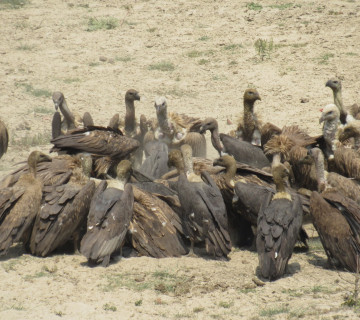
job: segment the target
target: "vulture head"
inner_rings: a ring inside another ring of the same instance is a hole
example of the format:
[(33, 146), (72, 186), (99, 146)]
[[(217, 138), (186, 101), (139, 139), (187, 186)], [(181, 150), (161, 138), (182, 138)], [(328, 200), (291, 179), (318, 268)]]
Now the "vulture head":
[(39, 151), (35, 151), (31, 152), (28, 158), (28, 165), (31, 173), (32, 172), (35, 176), (36, 172), (36, 168), (38, 163), (43, 162), (51, 162), (52, 160), (52, 158), (45, 154)]
[(325, 122), (329, 122), (337, 119), (338, 121), (340, 116), (339, 110), (335, 104), (327, 104), (322, 110), (322, 114), (319, 120), (319, 123)]
[(330, 88), (334, 91), (336, 92), (340, 90), (341, 90), (341, 81), (339, 79), (333, 78), (327, 81), (325, 86)]
[(55, 110), (57, 111), (58, 109), (62, 104), (64, 100), (64, 97), (63, 93), (59, 92), (54, 92), (52, 96), (52, 99), (55, 106)]
[(162, 97), (157, 97), (155, 100), (155, 105), (156, 113), (159, 114), (163, 114), (167, 112), (167, 102), (165, 97), (161, 96)]
[(227, 155), (225, 155), (218, 158), (213, 161), (213, 166), (219, 166), (227, 168), (229, 168), (235, 165), (236, 167), (236, 161), (233, 156)]
[(339, 141), (342, 142), (343, 142), (353, 137), (354, 138), (359, 138), (360, 136), (360, 120), (354, 120), (346, 125), (343, 129), (341, 133), (339, 135)]
[(130, 89), (126, 92), (125, 96), (125, 100), (130, 101), (132, 102), (138, 100), (136, 101), (140, 101), (140, 96), (138, 92), (134, 89)]
[(168, 155), (168, 167), (176, 167), (178, 170), (179, 171), (183, 170), (184, 166), (182, 154), (180, 150), (176, 149), (172, 150), (171, 150)]
[(216, 119), (212, 118), (208, 117), (210, 118), (207, 118), (202, 122), (199, 130), (201, 134), (205, 133), (208, 129), (211, 132), (216, 129), (218, 129), (218, 124)]
[(261, 100), (261, 98), (257, 90), (252, 88), (248, 88), (250, 89), (245, 90), (244, 95), (244, 101), (252, 102), (252, 103), (256, 101), (257, 100)]
[(129, 181), (132, 173), (132, 165), (130, 161), (128, 160), (122, 160), (117, 166), (116, 171), (117, 179), (121, 181)]

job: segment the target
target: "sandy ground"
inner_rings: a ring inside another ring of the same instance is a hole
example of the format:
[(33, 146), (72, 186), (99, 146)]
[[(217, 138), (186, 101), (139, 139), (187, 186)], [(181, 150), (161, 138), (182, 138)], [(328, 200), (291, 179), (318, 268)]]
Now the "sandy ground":
[[(50, 96), (53, 91), (63, 91), (70, 108), (80, 114), (90, 111), (97, 125), (106, 125), (114, 113), (124, 114), (124, 92), (130, 88), (138, 89), (142, 96), (136, 111), (154, 117), (153, 101), (157, 95), (166, 95), (170, 111), (180, 111), (196, 117), (216, 116), (222, 132), (228, 132), (236, 126), (226, 124), (227, 118), (235, 122), (241, 112), (243, 91), (250, 86), (256, 87), (262, 98), (255, 106), (264, 121), (270, 121), (277, 125), (298, 124), (311, 134), (320, 134), (319, 109), (332, 101), (331, 90), (324, 85), (327, 79), (336, 76), (343, 80), (343, 98), (346, 106), (359, 101), (360, 7), (359, 1), (336, 1), (304, 0), (293, 3), (271, 0), (254, 2), (240, 1), (154, 1), (45, 1), (33, 0), (15, 8), (8, 4), (19, 0), (0, 0), (0, 117), (8, 126), (11, 138), (8, 152), (0, 161), (0, 177), (13, 170), (15, 163), (25, 160), (31, 149), (49, 150), (50, 128), (53, 106)], [(311, 250), (307, 253), (296, 253), (291, 260), (288, 277), (257, 287), (252, 280), (257, 266), (257, 253), (237, 249), (231, 253), (229, 262), (184, 257), (179, 259), (126, 258), (113, 264), (108, 268), (89, 268), (82, 256), (64, 254), (42, 259), (26, 255), (19, 246), (13, 247), (10, 254), (0, 260), (0, 319), (182, 319), (284, 319), (301, 317), (305, 319), (354, 319), (359, 317), (357, 310), (342, 306), (346, 294), (354, 289), (354, 275), (326, 269), (326, 258), (316, 234), (311, 231)], [(262, 61), (253, 44), (259, 38), (273, 42), (273, 49)], [(102, 22), (113, 28), (88, 31)], [(217, 156), (209, 144), (208, 158)]]

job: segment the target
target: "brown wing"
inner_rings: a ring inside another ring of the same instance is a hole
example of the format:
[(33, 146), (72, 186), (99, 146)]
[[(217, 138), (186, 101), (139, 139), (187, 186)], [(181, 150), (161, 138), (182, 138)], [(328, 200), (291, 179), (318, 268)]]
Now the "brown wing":
[(335, 150), (334, 155), (334, 159), (337, 171), (339, 173), (347, 177), (356, 179), (356, 180), (360, 181), (360, 157), (356, 150), (348, 148), (339, 148)]
[(272, 195), (269, 194), (264, 204), (264, 208), (259, 212), (256, 244), (259, 258), (259, 265), (262, 276), (270, 280), (274, 280), (280, 277), (284, 274), (286, 266), (292, 254), (296, 242), (298, 238), (302, 222), (302, 207), (299, 197), (295, 196), (292, 201), (285, 199), (276, 199), (271, 201), (267, 208), (266, 203)]
[(95, 127), (90, 127), (83, 129), (79, 129), (73, 130), (70, 134), (64, 135), (50, 141), (54, 144), (54, 148), (50, 151), (57, 151), (62, 150), (71, 153), (84, 152), (104, 156), (109, 156), (116, 159), (121, 159), (125, 157), (130, 153), (136, 150), (140, 145), (137, 140), (123, 136), (121, 131), (109, 128)]
[(357, 256), (359, 255), (358, 242), (357, 243), (352, 235), (352, 231), (346, 219), (337, 208), (329, 203), (317, 192), (313, 192), (310, 199), (311, 213), (313, 219), (313, 223), (319, 235), (319, 236), (330, 262), (335, 266), (339, 265), (356, 273), (357, 267)]
[(269, 161), (261, 149), (255, 146), (248, 142), (239, 140), (224, 134), (220, 134), (220, 138), (225, 148), (225, 152), (233, 156), (236, 161), (261, 169), (262, 168), (270, 166), (270, 162)]
[(86, 233), (81, 242), (80, 252), (89, 260), (97, 263), (103, 261), (105, 262), (104, 266), (107, 266), (111, 255), (122, 246), (133, 214), (133, 208), (134, 198), (131, 184), (126, 184), (124, 191), (113, 188), (107, 188), (104, 192), (100, 193), (93, 200), (91, 205)]
[[(42, 193), (42, 187), (41, 182), (28, 175), (21, 177), (22, 186), (25, 190), (22, 195), (9, 209), (0, 226), (0, 254), (6, 254), (8, 249), (12, 244), (21, 240), (26, 242), (27, 240), (28, 233), (40, 208)], [(27, 185), (25, 186), (24, 180), (27, 180)], [(13, 188), (17, 188), (16, 184)]]
[(0, 120), (0, 158), (7, 152), (9, 136), (8, 137), (8, 132), (7, 128), (4, 123), (4, 122)]
[(45, 256), (64, 244), (69, 241), (80, 226), (85, 220), (88, 213), (92, 196), (95, 190), (95, 185), (94, 181), (89, 181), (84, 187), (69, 183), (64, 185), (53, 187), (51, 192), (45, 194), (45, 203), (36, 219), (31, 236), (30, 249), (33, 254), (40, 256)]
[(281, 134), (282, 130), (278, 127), (271, 123), (267, 122), (261, 128), (261, 145), (264, 146), (274, 135), (278, 135)]
[(141, 255), (149, 256), (158, 258), (176, 256), (180, 256), (186, 254), (186, 249), (179, 231), (179, 228), (175, 227), (181, 223), (179, 216), (166, 203), (155, 196), (149, 193), (134, 187), (134, 214), (131, 223), (130, 229), (132, 245)]
[[(193, 131), (193, 132), (197, 131), (196, 128), (200, 128), (202, 121), (200, 118), (191, 117), (186, 115), (186, 114), (181, 113), (181, 114), (174, 112), (170, 112), (168, 116), (171, 121), (173, 121), (178, 125), (183, 128), (184, 128), (188, 129), (189, 131)], [(194, 130), (191, 130), (189, 129), (193, 129)]]

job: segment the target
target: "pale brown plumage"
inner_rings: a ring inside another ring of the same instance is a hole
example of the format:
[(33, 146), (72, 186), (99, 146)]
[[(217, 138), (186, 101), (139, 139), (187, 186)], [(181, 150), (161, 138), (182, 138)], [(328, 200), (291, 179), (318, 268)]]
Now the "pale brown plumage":
[(37, 163), (52, 160), (48, 156), (38, 151), (33, 151), (29, 156), (28, 161), (29, 171), (31, 172), (22, 175), (13, 187), (0, 190), (0, 205), (0, 254), (6, 254), (9, 248), (12, 244), (20, 241), (27, 242), (29, 238), (33, 222), (40, 209), (43, 184), (36, 176), (36, 167)]
[(169, 145), (170, 148), (178, 148), (184, 144), (190, 144), (193, 150), (193, 156), (206, 157), (206, 141), (204, 135), (198, 132), (201, 123), (200, 119), (187, 116), (188, 115), (171, 112), (167, 113), (167, 102), (165, 97), (160, 97), (155, 100), (155, 105), (157, 117), (157, 126), (155, 130), (154, 137), (156, 139), (164, 142)]
[(250, 88), (245, 90), (243, 98), (244, 107), (243, 108), (243, 118), (239, 122), (238, 126), (236, 130), (236, 137), (240, 139), (251, 143), (260, 147), (261, 143), (261, 124), (254, 110), (254, 104), (256, 100), (261, 100), (260, 96), (256, 89)]

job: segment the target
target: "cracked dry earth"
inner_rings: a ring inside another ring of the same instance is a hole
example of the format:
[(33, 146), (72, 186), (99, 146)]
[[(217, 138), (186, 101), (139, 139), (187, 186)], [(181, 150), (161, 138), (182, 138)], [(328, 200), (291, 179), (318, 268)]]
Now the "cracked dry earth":
[[(326, 80), (337, 75), (342, 80), (345, 106), (360, 100), (359, 84), (360, 64), (360, 3), (354, 0), (325, 2), (320, 0), (282, 1), (271, 0), (257, 1), (154, 1), (80, 1), (0, 0), (0, 115), (9, 128), (10, 142), (8, 153), (0, 160), (0, 178), (15, 169), (15, 163), (24, 161), (31, 150), (48, 151), (53, 104), (50, 96), (53, 91), (63, 91), (70, 108), (80, 114), (89, 110), (97, 124), (105, 126), (115, 112), (125, 113), (124, 94), (128, 88), (138, 89), (142, 96), (136, 111), (149, 117), (154, 116), (153, 102), (157, 95), (166, 95), (170, 109), (196, 117), (216, 116), (222, 133), (230, 131), (235, 126), (226, 124), (228, 119), (234, 123), (242, 111), (242, 93), (248, 86), (255, 86), (263, 99), (255, 107), (263, 120), (272, 122), (280, 127), (289, 124), (298, 124), (310, 134), (319, 134), (321, 129), (318, 123), (319, 109), (333, 100), (330, 89), (325, 87)], [(344, 296), (354, 290), (354, 274), (326, 269), (326, 257), (315, 232), (308, 226), (311, 239), (309, 253), (296, 252), (291, 259), (287, 276), (277, 281), (259, 287), (252, 281), (258, 262), (256, 252), (234, 249), (228, 262), (186, 257), (156, 260), (144, 257), (118, 260), (106, 269), (87, 267), (84, 256), (59, 254), (43, 259), (27, 255), (19, 245), (13, 247), (8, 255), (0, 259), (0, 319), (297, 319), (358, 319), (359, 310), (343, 306)], [(258, 38), (274, 43), (262, 61), (253, 44)], [(217, 155), (209, 144), (208, 157), (213, 158)]]

